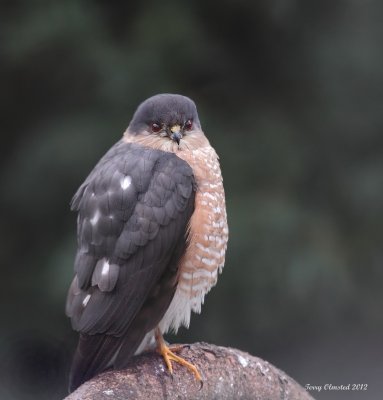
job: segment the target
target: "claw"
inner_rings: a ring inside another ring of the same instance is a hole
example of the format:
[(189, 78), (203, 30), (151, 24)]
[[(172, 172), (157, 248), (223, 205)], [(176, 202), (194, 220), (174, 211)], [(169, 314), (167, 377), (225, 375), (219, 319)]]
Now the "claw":
[(182, 349), (186, 346), (175, 346), (171, 348), (167, 346), (159, 329), (160, 328), (156, 328), (155, 334), (156, 342), (157, 340), (158, 351), (163, 357), (168, 369), (171, 375), (173, 372), (172, 361), (176, 362), (184, 366), (192, 372), (197, 380), (201, 382), (201, 388), (202, 390), (203, 383), (202, 378), (196, 366), (182, 358), (173, 353)]

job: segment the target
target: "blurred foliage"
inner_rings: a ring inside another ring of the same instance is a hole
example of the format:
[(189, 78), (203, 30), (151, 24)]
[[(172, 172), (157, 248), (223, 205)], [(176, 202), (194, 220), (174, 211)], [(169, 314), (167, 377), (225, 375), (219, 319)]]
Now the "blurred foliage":
[[(60, 399), (66, 392), (66, 377), (76, 337), (63, 313), (66, 291), (71, 278), (75, 243), (75, 215), (69, 212), (69, 199), (102, 154), (121, 136), (139, 102), (158, 92), (177, 92), (195, 99), (205, 131), (220, 155), (225, 180), (230, 228), (230, 242), (225, 270), (217, 286), (207, 298), (202, 315), (194, 317), (189, 331), (181, 330), (175, 341), (203, 340), (244, 349), (275, 363), (302, 383), (327, 384), (370, 383), (367, 398), (377, 398), (381, 373), (383, 320), (381, 311), (383, 267), (382, 234), (383, 200), (383, 100), (382, 3), (377, 0), (315, 0), (209, 1), (91, 1), (5, 0), (0, 5), (0, 69), (1, 137), (0, 158), (1, 266), (0, 399)], [(317, 398), (342, 398), (342, 394), (326, 392)], [(368, 361), (353, 365), (355, 358)]]

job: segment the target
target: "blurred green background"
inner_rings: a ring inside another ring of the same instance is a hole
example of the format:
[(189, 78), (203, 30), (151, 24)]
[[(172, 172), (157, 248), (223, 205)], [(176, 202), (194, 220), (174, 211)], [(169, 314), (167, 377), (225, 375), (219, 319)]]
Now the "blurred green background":
[(383, 2), (376, 0), (243, 0), (83, 1), (3, 0), (0, 4), (0, 93), (1, 111), (0, 182), (1, 186), (0, 399), (60, 399), (66, 394), (67, 374), (76, 339), (64, 314), (65, 293), (70, 282), (76, 242), (76, 215), (69, 211), (69, 200), (101, 155), (121, 137), (137, 105), (148, 96), (162, 92), (182, 93), (196, 100), (203, 127), (221, 159), (227, 197), (230, 237), (226, 266), (216, 288), (208, 295), (202, 315), (193, 317), (190, 330), (182, 329), (172, 341), (185, 342), (203, 341), (240, 348), (274, 363), (302, 384), (369, 384), (367, 392), (330, 392), (312, 393), (318, 399), (378, 399), (382, 395), (383, 353), (382, 347), (383, 211)]

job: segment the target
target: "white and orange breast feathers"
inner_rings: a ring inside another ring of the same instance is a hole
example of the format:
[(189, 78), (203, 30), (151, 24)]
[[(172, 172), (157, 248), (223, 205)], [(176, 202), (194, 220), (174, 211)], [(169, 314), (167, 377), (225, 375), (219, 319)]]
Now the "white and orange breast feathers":
[(178, 283), (175, 295), (167, 311), (159, 324), (161, 331), (165, 333), (170, 330), (177, 331), (181, 325), (188, 327), (190, 322), (191, 311), (199, 313), (206, 294), (216, 284), (218, 275), (224, 266), (228, 237), (228, 230), (224, 190), (221, 172), (217, 154), (201, 130), (197, 135), (191, 134), (184, 137), (179, 146), (173, 143), (148, 136), (138, 136), (125, 135), (124, 140), (130, 142), (134, 142), (164, 151), (174, 152), (177, 156), (187, 162), (193, 169), (197, 185), (197, 190), (195, 200), (195, 210), (190, 220), (189, 239), (187, 250), (180, 261)]

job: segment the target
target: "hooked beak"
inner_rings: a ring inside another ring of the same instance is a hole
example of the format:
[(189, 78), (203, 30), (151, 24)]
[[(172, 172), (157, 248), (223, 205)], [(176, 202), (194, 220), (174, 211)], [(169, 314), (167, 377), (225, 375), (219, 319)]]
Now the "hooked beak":
[(170, 139), (171, 139), (177, 143), (179, 145), (181, 138), (182, 140), (181, 126), (177, 124), (175, 125), (173, 125), (170, 129)]

